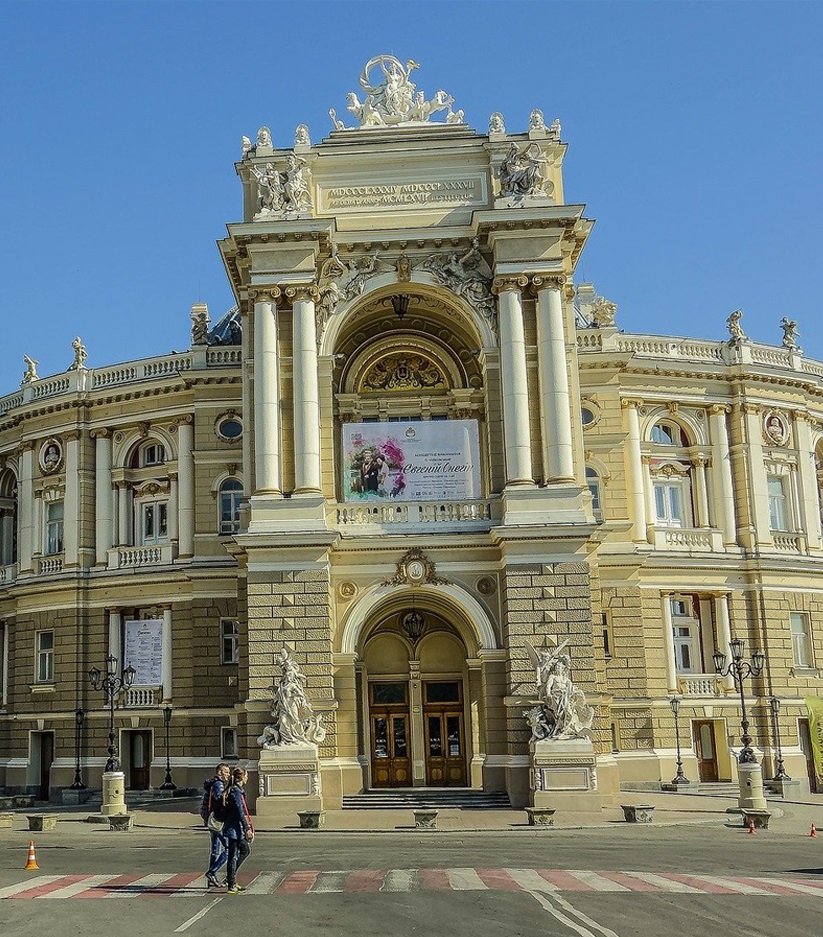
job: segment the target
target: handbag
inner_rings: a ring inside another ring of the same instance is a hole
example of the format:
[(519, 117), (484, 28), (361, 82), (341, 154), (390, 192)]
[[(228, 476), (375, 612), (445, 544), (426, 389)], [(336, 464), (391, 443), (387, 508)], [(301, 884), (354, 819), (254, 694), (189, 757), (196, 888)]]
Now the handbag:
[(224, 822), (217, 819), (212, 811), (208, 816), (206, 825), (210, 831), (218, 834), (222, 834), (224, 829)]

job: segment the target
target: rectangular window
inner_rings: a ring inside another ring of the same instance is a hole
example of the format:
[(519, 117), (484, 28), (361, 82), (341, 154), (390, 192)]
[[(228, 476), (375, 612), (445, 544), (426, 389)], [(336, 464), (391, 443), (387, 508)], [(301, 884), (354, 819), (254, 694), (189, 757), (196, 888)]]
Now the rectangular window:
[(140, 508), (141, 522), (141, 541), (143, 545), (166, 541), (168, 540), (168, 502), (150, 502), (141, 504)]
[(219, 493), (220, 515), (220, 534), (230, 534), (238, 532), (240, 528), (240, 506), (242, 498), (242, 487), (237, 489), (225, 487)]
[(239, 660), (239, 645), (237, 629), (237, 623), (229, 619), (222, 619), (220, 624), (221, 626), (221, 664), (237, 664)]
[(604, 655), (607, 661), (613, 657), (613, 645), (612, 622), (611, 615), (608, 611), (602, 614), (602, 628)]
[(794, 665), (800, 667), (814, 667), (812, 652), (809, 618), (808, 613), (798, 612), (791, 612), (790, 617)]
[(788, 531), (786, 494), (782, 476), (770, 475), (767, 479), (770, 519), (771, 530)]
[(147, 466), (163, 464), (165, 461), (165, 452), (164, 447), (160, 444), (150, 444), (145, 446), (142, 452), (142, 465)]
[(221, 758), (226, 759), (238, 759), (237, 731), (236, 728), (230, 727), (221, 727)]
[(661, 526), (674, 527), (687, 527), (683, 486), (681, 482), (655, 482), (654, 487), (656, 518), (656, 523)]
[(63, 500), (47, 503), (46, 510), (44, 554), (49, 555), (59, 554), (63, 552), (64, 506)]
[(678, 596), (670, 598), (670, 603), (676, 671), (680, 673), (693, 673), (700, 672), (701, 666), (700, 639), (700, 623), (695, 614), (693, 601), (687, 596)]
[(54, 635), (53, 631), (41, 631), (36, 633), (36, 660), (35, 664), (36, 670), (36, 682), (41, 683), (48, 683), (53, 682), (53, 663)]

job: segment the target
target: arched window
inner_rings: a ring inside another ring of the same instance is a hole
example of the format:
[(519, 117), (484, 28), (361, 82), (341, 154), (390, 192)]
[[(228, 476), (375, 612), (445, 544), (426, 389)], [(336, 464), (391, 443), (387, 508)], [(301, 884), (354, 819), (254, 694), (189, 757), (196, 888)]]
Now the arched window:
[(166, 453), (164, 445), (156, 440), (148, 440), (136, 448), (133, 453), (130, 462), (130, 468), (138, 468), (152, 466), (163, 465), (166, 460)]
[(659, 445), (676, 446), (684, 446), (683, 433), (679, 426), (671, 422), (666, 421), (662, 421), (655, 424), (651, 430), (651, 441)]
[(233, 477), (228, 477), (220, 485), (218, 493), (219, 527), (220, 534), (232, 534), (238, 532), (240, 528), (240, 505), (242, 498), (243, 486), (240, 480)]

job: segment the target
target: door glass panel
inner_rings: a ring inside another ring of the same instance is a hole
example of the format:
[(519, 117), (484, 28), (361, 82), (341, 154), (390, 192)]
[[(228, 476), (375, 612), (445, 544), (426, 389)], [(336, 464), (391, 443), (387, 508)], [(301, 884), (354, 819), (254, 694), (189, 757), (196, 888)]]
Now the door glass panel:
[(385, 717), (377, 717), (374, 721), (374, 753), (376, 758), (388, 758), (388, 744), (387, 721)]
[(459, 684), (456, 682), (438, 682), (434, 683), (426, 683), (426, 703), (448, 703), (460, 701)]
[(385, 705), (392, 704), (404, 704), (406, 701), (406, 689), (407, 685), (404, 683), (373, 683), (371, 686), (373, 703)]
[(701, 753), (703, 760), (713, 760), (714, 756), (713, 743), (713, 735), (711, 726), (705, 723), (700, 726), (700, 741)]
[(405, 717), (393, 717), (393, 728), (394, 758), (403, 758), (407, 757), (406, 722)]
[(448, 753), (449, 757), (461, 757), (460, 722), (459, 716), (448, 716), (446, 721), (447, 723), (447, 737)]
[(135, 733), (133, 736), (133, 753), (132, 755), (134, 768), (142, 768), (145, 766), (144, 759), (144, 738), (142, 733)]
[(429, 752), (430, 757), (442, 757), (443, 751), (441, 732), (441, 721), (439, 716), (428, 718)]

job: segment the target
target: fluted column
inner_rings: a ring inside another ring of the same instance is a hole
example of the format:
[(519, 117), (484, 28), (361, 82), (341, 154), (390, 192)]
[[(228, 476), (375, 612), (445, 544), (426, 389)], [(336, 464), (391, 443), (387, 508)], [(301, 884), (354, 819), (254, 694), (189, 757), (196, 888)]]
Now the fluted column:
[(172, 624), (172, 611), (170, 607), (163, 610), (162, 649), (162, 688), (163, 702), (170, 702), (173, 698), (172, 675), (173, 671), (172, 664), (173, 641)]
[(95, 442), (95, 545), (97, 565), (106, 566), (108, 561), (108, 552), (113, 544), (114, 520), (114, 503), (112, 481), (112, 438), (108, 429), (98, 429), (91, 432)]
[[(715, 616), (719, 651), (726, 655), (727, 662), (731, 660), (731, 631), (729, 607), (729, 596), (725, 593), (715, 594)], [(726, 690), (732, 692), (735, 688), (733, 675), (727, 675), (723, 678), (723, 685)]]
[(622, 400), (624, 413), (625, 429), (627, 434), (625, 455), (627, 468), (629, 515), (632, 522), (632, 539), (638, 543), (647, 541), (647, 524), (646, 499), (640, 435), (639, 408), (643, 402), (636, 400)]
[(292, 300), (293, 316), (293, 378), (295, 493), (319, 492), (321, 488), (320, 433), (320, 415), (315, 306), (316, 289), (312, 286), (288, 287), (285, 294)]
[(33, 442), (24, 442), (20, 448), (20, 468), (18, 482), (19, 493), (18, 498), (19, 547), (18, 551), (19, 567), (21, 571), (31, 570), (34, 538), (34, 504), (33, 481), (34, 463)]
[(169, 475), (169, 501), (168, 524), (168, 535), (171, 542), (178, 542), (178, 553), (179, 551), (179, 498), (178, 473), (172, 472)]
[(498, 295), (498, 314), (500, 349), (500, 369), (503, 404), (503, 421), (507, 485), (533, 484), (529, 404), (524, 325), (522, 310), (522, 290), (527, 284), (526, 276), (516, 277), (503, 277), (495, 279), (494, 288)]
[(718, 526), (722, 527), (724, 545), (731, 546), (737, 543), (737, 527), (735, 511), (732, 469), (726, 415), (729, 408), (719, 405), (713, 405), (710, 409), (710, 428), (713, 453), (712, 466), (713, 470), (715, 503), (718, 513)]
[(130, 517), (130, 495), (128, 486), (126, 482), (117, 482), (117, 536), (118, 546), (125, 546), (129, 544)]
[(803, 526), (806, 533), (809, 550), (820, 550), (822, 545), (820, 507), (815, 456), (808, 419), (804, 414), (798, 414), (794, 422), (798, 455), (799, 481), (802, 496), (800, 500)]
[(574, 478), (573, 447), (569, 383), (566, 355), (566, 340), (563, 317), (562, 292), (565, 277), (549, 277), (535, 276), (532, 281), (537, 294), (537, 339), (543, 450), (546, 481), (569, 480)]
[(280, 291), (276, 289), (268, 292), (255, 294), (254, 301), (254, 422), (256, 491), (278, 493), (281, 489), (280, 446), (280, 405), (276, 299), (280, 296)]
[(662, 607), (662, 617), (664, 632), (663, 636), (666, 668), (667, 689), (670, 694), (679, 693), (676, 664), (673, 627), (671, 611), (671, 595), (662, 593), (661, 597)]
[(76, 566), (78, 562), (79, 528), (80, 520), (79, 461), (79, 443), (80, 433), (76, 429), (67, 433), (65, 437), (65, 457), (66, 479), (64, 505), (64, 531), (63, 542), (64, 566)]
[(194, 553), (194, 509), (195, 487), (194, 438), (193, 417), (189, 415), (182, 418), (178, 423), (178, 442), (179, 446), (178, 461), (178, 556), (189, 557)]

